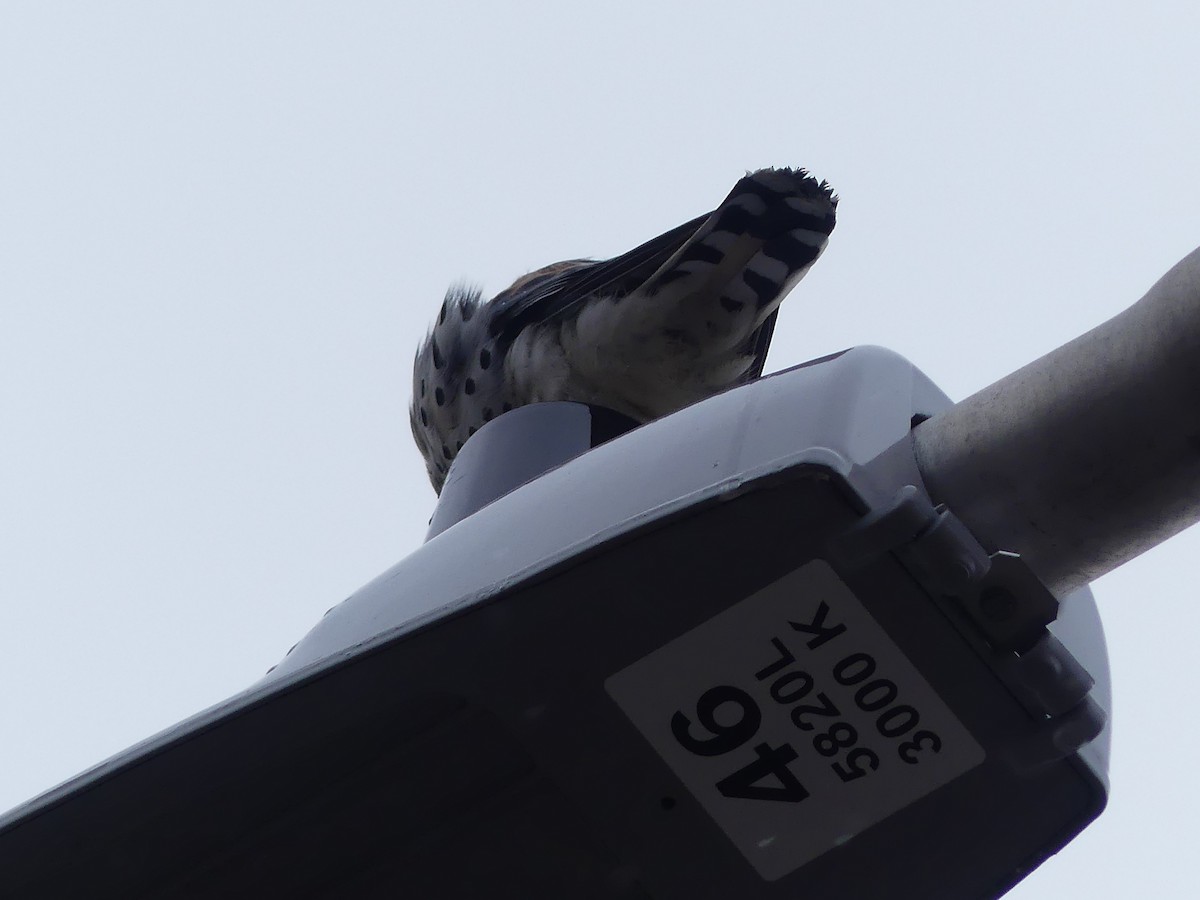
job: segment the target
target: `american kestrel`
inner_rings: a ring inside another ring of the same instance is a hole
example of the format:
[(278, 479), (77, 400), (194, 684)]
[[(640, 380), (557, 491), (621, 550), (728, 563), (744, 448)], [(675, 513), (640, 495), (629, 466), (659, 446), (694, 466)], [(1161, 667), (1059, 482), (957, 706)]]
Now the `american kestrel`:
[(645, 423), (761, 375), (780, 302), (823, 251), (835, 224), (837, 200), (830, 187), (797, 168), (756, 170), (741, 179), (717, 208), (614, 258), (601, 261), (580, 259), (559, 262), (527, 274), (484, 304), (479, 290), (460, 285), (449, 288), (436, 322), (415, 356), (411, 425), (435, 490), (440, 491), (450, 464), (469, 437), (492, 418), (520, 405), (567, 399), (605, 407)]

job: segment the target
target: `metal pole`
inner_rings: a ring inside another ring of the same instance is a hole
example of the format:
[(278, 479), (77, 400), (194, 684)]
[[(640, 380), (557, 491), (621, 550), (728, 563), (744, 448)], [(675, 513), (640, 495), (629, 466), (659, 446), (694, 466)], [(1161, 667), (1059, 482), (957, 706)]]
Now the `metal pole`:
[(1017, 551), (1052, 590), (1061, 594), (1097, 578), (1200, 520), (1200, 247), (1172, 268), (1142, 299), (1121, 314), (919, 425), (914, 431), (916, 459), (932, 497), (954, 511), (988, 549)]

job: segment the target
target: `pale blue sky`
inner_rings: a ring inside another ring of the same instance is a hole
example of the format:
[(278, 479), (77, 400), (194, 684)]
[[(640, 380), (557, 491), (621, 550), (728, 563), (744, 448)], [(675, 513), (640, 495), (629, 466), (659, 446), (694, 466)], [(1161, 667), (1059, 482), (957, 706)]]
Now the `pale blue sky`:
[[(1195, 4), (925, 4), (683, 3), (529, 4), (43, 2), (0, 4), (0, 723), (0, 807), (5, 809), (256, 681), (327, 609), (418, 545), (434, 500), (404, 419), (412, 352), (450, 281), (466, 276), (495, 291), (521, 272), (562, 257), (614, 254), (714, 206), (746, 168), (803, 164), (841, 192), (840, 223), (826, 255), (783, 307), (768, 370), (856, 344), (883, 344), (907, 356), (958, 399), (1123, 309), (1200, 240), (1199, 13)], [(1189, 856), (1200, 789), (1194, 636), (1200, 625), (1194, 594), (1200, 534), (1187, 533), (1095, 585), (1109, 634), (1117, 701), (1111, 807), (1095, 826), (1010, 896), (1023, 900), (1089, 896), (1194, 897), (1199, 885)]]

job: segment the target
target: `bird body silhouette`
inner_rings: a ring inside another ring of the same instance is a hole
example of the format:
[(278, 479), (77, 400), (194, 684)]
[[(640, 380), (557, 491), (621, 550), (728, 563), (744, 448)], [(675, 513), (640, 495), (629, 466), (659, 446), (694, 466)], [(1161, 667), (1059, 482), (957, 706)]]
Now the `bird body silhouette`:
[(830, 187), (797, 168), (756, 170), (742, 178), (717, 208), (610, 260), (569, 260), (527, 274), (485, 304), (479, 291), (459, 285), (449, 289), (436, 322), (415, 355), (411, 424), (435, 490), (439, 492), (458, 449), (487, 421), (517, 406), (553, 400), (569, 400), (607, 407), (643, 424), (761, 375), (780, 302), (822, 253), (835, 224), (837, 200)]

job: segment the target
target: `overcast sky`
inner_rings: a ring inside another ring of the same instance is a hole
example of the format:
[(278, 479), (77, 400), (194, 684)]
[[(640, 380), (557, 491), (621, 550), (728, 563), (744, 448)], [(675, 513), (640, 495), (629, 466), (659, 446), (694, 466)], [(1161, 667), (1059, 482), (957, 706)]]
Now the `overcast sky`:
[[(450, 281), (466, 276), (494, 292), (522, 272), (563, 257), (613, 255), (712, 207), (747, 168), (803, 164), (840, 191), (840, 221), (827, 253), (782, 308), (768, 371), (857, 344), (883, 344), (907, 356), (957, 400), (1120, 311), (1200, 241), (1200, 8), (1193, 4), (1009, 3), (1005, 4), (729, 3), (484, 4), (172, 2), (0, 3), (0, 808), (6, 809), (256, 681), (327, 609), (419, 545), (434, 499), (405, 421), (412, 353)], [(1184, 534), (1095, 584), (1108, 633), (1117, 698), (1111, 803), (1101, 820), (1010, 895), (1022, 899), (1096, 896), (1195, 897), (1200, 885), (1192, 859), (1199, 790), (1195, 593), (1200, 533)]]

